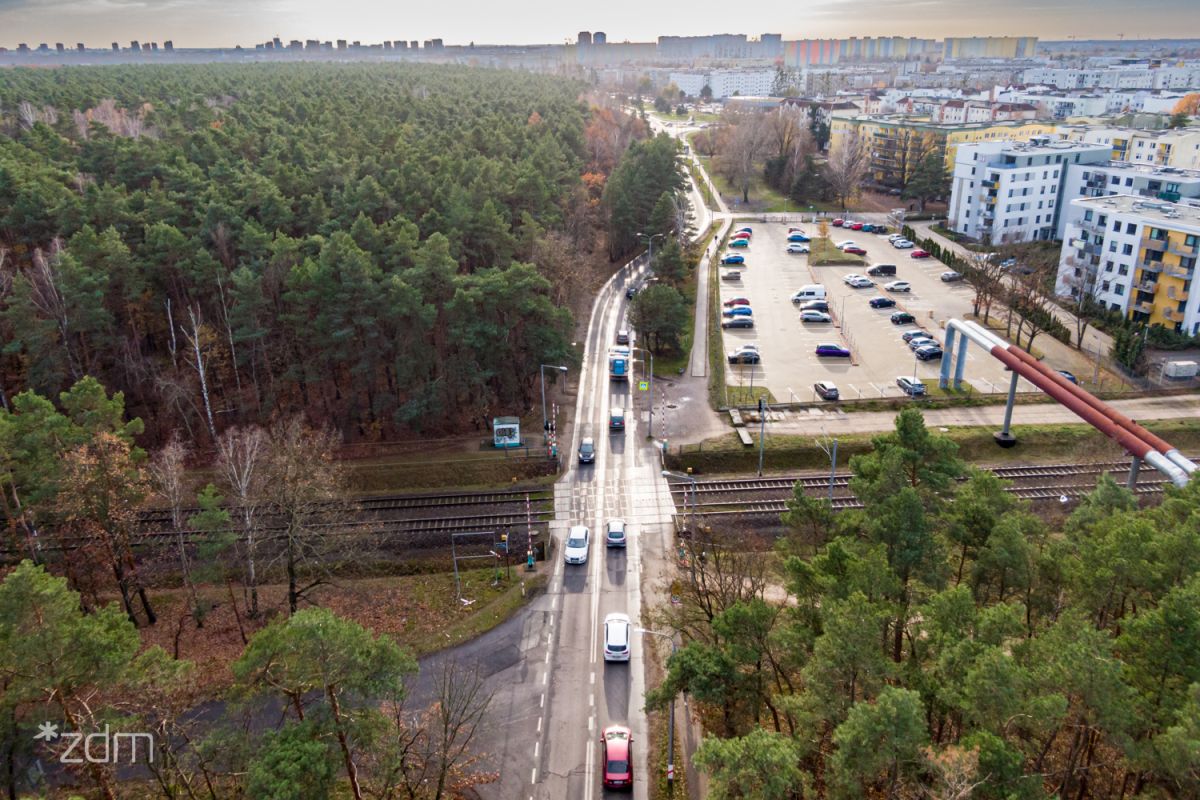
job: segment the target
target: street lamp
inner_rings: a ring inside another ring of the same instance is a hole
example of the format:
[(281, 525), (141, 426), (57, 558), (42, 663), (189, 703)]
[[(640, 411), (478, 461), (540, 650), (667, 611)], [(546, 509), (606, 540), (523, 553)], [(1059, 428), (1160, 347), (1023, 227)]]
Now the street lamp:
[(653, 239), (660, 237), (665, 237), (666, 233), (647, 234), (639, 232), (635, 235), (640, 239), (646, 239), (648, 243), (648, 255), (647, 262), (653, 270), (652, 258), (653, 256)]
[(649, 398), (649, 414), (647, 436), (653, 439), (653, 407), (654, 403), (653, 386), (653, 363), (654, 359), (652, 349), (633, 346), (630, 348), (631, 354), (639, 351), (648, 356), (649, 362), (648, 388)]
[[(674, 774), (674, 732), (675, 722), (674, 703), (675, 699), (673, 694), (669, 706), (669, 726), (667, 779), (669, 788), (673, 790)], [(672, 649), (672, 657), (678, 652), (674, 633), (667, 633), (641, 628), (634, 628), (639, 633), (663, 637), (670, 640)]]
[(543, 431), (544, 445), (548, 440), (548, 421), (546, 409), (544, 377), (544, 369), (549, 368), (559, 371), (563, 374), (567, 373), (567, 366), (548, 365), (540, 364), (539, 376), (541, 387), (541, 399), (543, 415)]

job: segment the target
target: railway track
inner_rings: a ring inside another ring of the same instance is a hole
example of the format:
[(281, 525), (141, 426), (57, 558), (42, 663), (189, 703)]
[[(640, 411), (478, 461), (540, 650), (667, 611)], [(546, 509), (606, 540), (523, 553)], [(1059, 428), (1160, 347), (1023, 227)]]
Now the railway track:
[[(698, 516), (735, 518), (777, 516), (785, 511), (794, 486), (799, 483), (809, 494), (823, 494), (830, 489), (830, 475), (805, 474), (779, 477), (736, 479), (723, 478), (696, 482), (676, 481), (670, 484), (680, 518), (694, 513)], [(1072, 463), (996, 468), (991, 470), (997, 477), (1014, 483), (1006, 490), (1018, 497), (1032, 501), (1083, 497), (1095, 488), (1094, 483), (1079, 483), (1077, 478), (1105, 473), (1129, 473), (1129, 461), (1111, 462)], [(849, 491), (850, 473), (836, 473), (832, 480), (834, 495), (832, 505), (835, 510), (861, 508), (862, 504)], [(1141, 475), (1134, 491), (1140, 495), (1159, 494), (1170, 481), (1151, 473)]]

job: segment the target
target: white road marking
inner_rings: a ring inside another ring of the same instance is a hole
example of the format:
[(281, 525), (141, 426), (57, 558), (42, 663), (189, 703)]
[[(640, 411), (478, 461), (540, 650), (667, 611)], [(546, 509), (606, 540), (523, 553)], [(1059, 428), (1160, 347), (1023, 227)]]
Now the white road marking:
[(536, 765), (532, 771), (531, 783), (536, 784), (537, 782), (537, 777), (538, 771)]
[(543, 717), (539, 716), (537, 722), (537, 733), (541, 733), (543, 721)]
[(540, 740), (534, 742), (535, 743), (534, 758), (537, 759), (540, 754)]
[(544, 692), (541, 696), (540, 701), (540, 707), (544, 708), (545, 702), (545, 695)]

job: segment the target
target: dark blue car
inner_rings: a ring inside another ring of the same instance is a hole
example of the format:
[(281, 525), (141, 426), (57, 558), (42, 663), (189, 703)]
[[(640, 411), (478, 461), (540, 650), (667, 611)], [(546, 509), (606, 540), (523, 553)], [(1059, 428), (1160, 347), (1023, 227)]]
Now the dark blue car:
[(833, 343), (819, 343), (816, 348), (816, 355), (819, 357), (841, 357), (848, 358), (851, 356), (849, 349), (841, 345)]

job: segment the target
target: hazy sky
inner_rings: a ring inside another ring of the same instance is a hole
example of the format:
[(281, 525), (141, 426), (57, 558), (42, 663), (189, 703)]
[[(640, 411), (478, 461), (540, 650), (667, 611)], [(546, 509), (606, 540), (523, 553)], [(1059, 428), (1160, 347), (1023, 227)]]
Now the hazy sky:
[(486, 43), (552, 43), (574, 38), (577, 30), (605, 30), (610, 41), (650, 41), (662, 34), (695, 35), (722, 32), (749, 34), (782, 33), (785, 39), (859, 36), (1036, 35), (1043, 39), (1088, 38), (1169, 38), (1200, 37), (1200, 0), (890, 0), (810, 0), (806, 2), (771, 0), (747, 5), (714, 0), (663, 3), (644, 0), (606, 0), (589, 4), (558, 0), (435, 0), (431, 2), (373, 2), (369, 0), (13, 0), (0, 0), (0, 45), (83, 42), (89, 46), (106, 47), (112, 42), (173, 40), (178, 47), (250, 45), (277, 35), (284, 39), (344, 39), (374, 42), (391, 39), (443, 38), (447, 44)]

